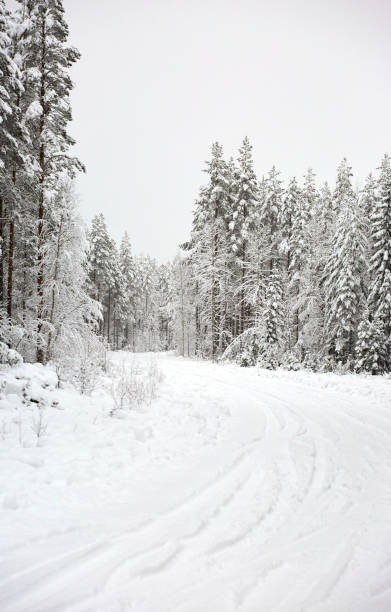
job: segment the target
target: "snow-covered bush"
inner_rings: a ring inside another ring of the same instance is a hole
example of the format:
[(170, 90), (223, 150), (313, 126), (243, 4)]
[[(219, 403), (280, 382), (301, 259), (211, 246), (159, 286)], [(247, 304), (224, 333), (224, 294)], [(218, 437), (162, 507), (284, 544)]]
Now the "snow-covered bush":
[(316, 353), (311, 352), (307, 352), (304, 357), (302, 364), (303, 368), (309, 370), (316, 372), (321, 371), (321, 366), (324, 360), (323, 356)]
[(0, 341), (0, 364), (5, 365), (11, 366), (15, 366), (19, 365), (23, 363), (23, 359), (21, 355), (15, 350), (10, 348), (4, 343)]
[(130, 409), (140, 406), (145, 403), (149, 404), (156, 398), (158, 386), (162, 379), (162, 375), (157, 366), (156, 360), (152, 357), (147, 368), (143, 368), (134, 361), (123, 361), (119, 364), (109, 362), (108, 372), (111, 379), (111, 383), (108, 390), (113, 400), (113, 407), (110, 412), (111, 417), (119, 410)]
[(63, 337), (63, 343), (56, 342), (53, 358), (58, 376), (59, 386), (65, 381), (73, 383), (82, 394), (89, 394), (96, 386), (99, 377), (105, 364), (106, 359), (104, 346), (100, 338), (86, 329), (84, 334), (81, 333), (69, 334)]
[(293, 350), (292, 351), (288, 351), (282, 354), (281, 360), (279, 366), (285, 369), (296, 371), (302, 369), (303, 366), (301, 362), (297, 351)]
[(281, 365), (282, 357), (281, 350), (277, 343), (272, 343), (268, 344), (266, 343), (263, 347), (263, 349), (258, 359), (257, 365), (262, 368), (273, 370), (277, 369)]
[(257, 327), (251, 327), (232, 341), (229, 345), (222, 356), (221, 360), (232, 360), (244, 367), (254, 366), (257, 362), (260, 354), (264, 351), (265, 341), (265, 333), (264, 329)]

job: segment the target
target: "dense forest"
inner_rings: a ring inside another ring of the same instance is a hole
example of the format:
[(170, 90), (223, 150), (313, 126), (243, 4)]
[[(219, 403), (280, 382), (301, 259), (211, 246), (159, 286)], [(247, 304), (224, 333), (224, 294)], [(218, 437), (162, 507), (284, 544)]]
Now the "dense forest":
[(234, 359), (242, 365), (348, 371), (389, 372), (391, 367), (391, 158), (385, 154), (374, 174), (370, 174), (360, 190), (353, 187), (352, 170), (345, 158), (338, 166), (334, 186), (320, 185), (311, 169), (302, 177), (284, 181), (275, 166), (263, 176), (256, 176), (249, 139), (245, 137), (236, 159), (224, 160), (222, 147), (215, 142), (205, 169), (206, 178), (195, 204), (191, 234), (173, 261), (163, 266), (147, 256), (133, 256), (127, 232), (118, 247), (110, 236), (102, 213), (96, 216), (88, 229), (80, 217), (74, 183), (77, 173), (85, 171), (83, 164), (69, 153), (74, 142), (67, 130), (72, 118), (70, 100), (71, 87), (70, 68), (80, 58), (77, 49), (67, 46), (68, 30), (61, 0), (18, 1), (18, 8), (11, 13), (0, 0), (0, 336), (4, 360), (11, 350), (19, 352), (27, 361), (52, 362), (67, 376), (78, 376), (81, 370), (101, 364), (106, 347), (137, 351), (176, 350), (182, 355), (215, 359)]

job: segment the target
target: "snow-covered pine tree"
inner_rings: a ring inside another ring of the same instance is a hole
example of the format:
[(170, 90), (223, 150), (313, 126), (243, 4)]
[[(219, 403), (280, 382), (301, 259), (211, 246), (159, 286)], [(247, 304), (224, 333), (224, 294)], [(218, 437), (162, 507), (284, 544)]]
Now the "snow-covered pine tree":
[(334, 249), (327, 262), (324, 271), (327, 312), (326, 316), (327, 334), (327, 342), (330, 354), (337, 360), (345, 363), (352, 357), (356, 338), (357, 329), (361, 314), (363, 295), (362, 278), (366, 265), (365, 259), (366, 241), (362, 221), (362, 215), (358, 196), (353, 191), (350, 180), (352, 170), (344, 159), (338, 170), (337, 187), (333, 202), (338, 204), (339, 211), (336, 223), (336, 230), (333, 241)]
[(246, 136), (239, 151), (234, 184), (235, 190), (232, 211), (232, 219), (230, 224), (231, 236), (231, 246), (237, 258), (238, 275), (237, 280), (237, 293), (240, 298), (239, 334), (243, 333), (252, 323), (251, 304), (246, 291), (248, 260), (248, 245), (256, 220), (256, 215), (259, 198), (257, 179), (253, 167), (252, 146)]
[(302, 330), (303, 342), (306, 351), (305, 360), (307, 365), (316, 369), (324, 351), (325, 341), (325, 311), (324, 270), (333, 250), (334, 245), (332, 243), (335, 233), (335, 225), (333, 211), (333, 201), (332, 192), (326, 182), (320, 190), (319, 194), (315, 194), (315, 198), (311, 207), (312, 212), (309, 225), (310, 246), (307, 265), (302, 279), (303, 287), (303, 310), (302, 314), (303, 326)]
[(89, 258), (90, 290), (93, 298), (101, 303), (107, 290), (111, 271), (109, 266), (110, 262), (111, 246), (111, 241), (103, 214), (100, 213), (92, 219), (91, 228), (89, 234)]
[[(158, 344), (161, 350), (169, 350), (173, 348), (173, 324), (172, 320), (173, 308), (173, 300), (171, 280), (173, 273), (173, 264), (171, 262), (158, 266), (157, 275), (158, 280), (157, 293), (158, 338)], [(187, 344), (187, 354), (190, 355), (190, 335), (188, 335)], [(188, 325), (191, 326), (192, 313), (192, 309), (188, 314)]]
[(109, 279), (109, 285), (107, 299), (107, 340), (109, 345), (118, 350), (120, 345), (120, 335), (126, 319), (128, 306), (126, 299), (124, 279), (122, 274), (119, 253), (115, 241), (111, 239), (110, 262), (109, 261), (111, 272)]
[(207, 185), (201, 188), (199, 197), (196, 203), (191, 239), (190, 243), (192, 266), (196, 276), (197, 292), (196, 316), (200, 325), (204, 327), (204, 339), (209, 347), (208, 352), (214, 360), (221, 345), (222, 326), (226, 325), (225, 313), (221, 295), (225, 277), (228, 248), (227, 216), (229, 180), (229, 171), (226, 163), (223, 158), (223, 151), (221, 145), (217, 142), (212, 145), (211, 161), (207, 162), (205, 171), (209, 177), (209, 181)]
[(337, 171), (336, 185), (333, 194), (333, 212), (336, 218), (346, 204), (346, 198), (355, 196), (351, 181), (352, 175), (353, 177), (352, 169), (349, 165), (347, 159), (344, 157), (338, 166)]
[(314, 212), (317, 196), (317, 192), (315, 184), (315, 175), (310, 168), (304, 176), (304, 183), (297, 201), (292, 218), (291, 261), (290, 266), (292, 271), (291, 288), (291, 293), (296, 296), (294, 307), (294, 339), (301, 362), (304, 358), (305, 344), (305, 338), (303, 338), (303, 329), (308, 323), (311, 316), (311, 309), (308, 305), (312, 302), (313, 282), (313, 264), (311, 246), (311, 219)]
[(205, 212), (206, 222), (211, 227), (212, 233), (211, 266), (211, 333), (212, 339), (211, 353), (212, 359), (216, 359), (219, 343), (219, 333), (221, 320), (220, 303), (220, 263), (226, 239), (226, 226), (225, 222), (227, 211), (227, 165), (223, 158), (223, 150), (220, 144), (216, 142), (212, 146), (212, 152), (211, 161), (207, 163), (206, 171), (209, 176), (209, 185), (207, 189), (208, 198), (207, 209)]
[(158, 299), (157, 293), (158, 281), (158, 267), (156, 261), (148, 256), (143, 255), (135, 257), (136, 285), (137, 290), (136, 313), (135, 344), (136, 350), (145, 350), (150, 351), (160, 349), (159, 342)]
[(283, 291), (280, 271), (275, 271), (268, 275), (266, 290), (265, 303), (263, 317), (263, 321), (265, 330), (264, 337), (264, 341), (258, 361), (259, 365), (270, 369), (274, 369), (280, 364), (283, 350), (283, 323), (285, 318), (283, 308)]
[[(0, 302), (6, 307), (8, 318), (12, 320), (13, 310), (14, 275), (15, 239), (15, 226), (18, 220), (22, 199), (22, 195), (16, 183), (18, 171), (28, 163), (26, 148), (29, 142), (28, 133), (24, 128), (21, 120), (20, 103), (20, 97), (23, 91), (22, 76), (18, 66), (13, 57), (14, 53), (11, 34), (12, 30), (12, 19), (10, 12), (6, 9), (4, 0), (0, 0), (0, 74), (1, 78), (0, 95), (0, 258)], [(5, 270), (7, 262), (7, 287), (5, 287)], [(8, 234), (8, 248), (5, 242)]]
[(198, 337), (197, 320), (194, 316), (194, 301), (196, 297), (194, 289), (194, 278), (192, 264), (190, 253), (185, 256), (177, 255), (174, 260), (169, 281), (170, 307), (170, 324), (172, 328), (173, 339), (180, 355), (184, 356), (193, 354), (200, 354), (197, 350), (196, 341), (200, 342), (200, 338)]
[(127, 232), (125, 232), (121, 241), (119, 253), (120, 265), (124, 286), (124, 295), (126, 302), (126, 312), (124, 324), (124, 341), (125, 345), (128, 345), (130, 341), (130, 333), (135, 320), (134, 316), (135, 294), (135, 275), (134, 264), (130, 240)]
[(274, 165), (265, 178), (264, 188), (262, 191), (262, 199), (260, 200), (259, 221), (264, 227), (269, 237), (269, 259), (268, 266), (269, 274), (272, 274), (280, 259), (279, 248), (281, 241), (279, 222), (282, 204), (283, 194), (282, 182), (280, 178), (280, 174)]
[(299, 269), (302, 262), (301, 253), (302, 243), (300, 239), (301, 229), (300, 220), (303, 207), (303, 194), (294, 176), (289, 183), (288, 187), (281, 201), (281, 205), (278, 211), (278, 222), (281, 233), (281, 241), (279, 247), (279, 252), (281, 260), (285, 260), (283, 266), (284, 270), (281, 270), (281, 277), (284, 276), (285, 282), (283, 282), (285, 296), (287, 319), (284, 326), (287, 343), (287, 348), (290, 349), (298, 342), (299, 336), (299, 312), (297, 303), (298, 299), (298, 292), (300, 285), (300, 278)]
[(282, 345), (283, 295), (282, 264), (281, 260), (283, 255), (280, 249), (282, 240), (281, 227), (281, 215), (284, 193), (279, 173), (274, 165), (265, 178), (261, 183), (258, 221), (264, 229), (266, 250), (265, 255), (267, 259), (264, 284), (265, 290), (263, 313), (263, 319), (266, 325), (266, 343), (276, 345), (273, 349), (274, 353), (278, 344)]
[[(44, 302), (45, 264), (44, 260), (45, 244), (50, 238), (50, 220), (48, 216), (48, 201), (55, 190), (56, 179), (65, 170), (72, 178), (77, 170), (83, 170), (83, 166), (76, 158), (69, 156), (68, 152), (74, 141), (67, 132), (67, 126), (72, 118), (69, 96), (73, 85), (69, 75), (69, 68), (81, 57), (77, 50), (66, 45), (68, 37), (68, 27), (65, 21), (62, 0), (17, 0), (22, 6), (21, 13), (24, 32), (21, 47), (23, 51), (23, 63), (28, 76), (28, 85), (22, 104), (25, 108), (28, 119), (28, 127), (33, 145), (32, 153), (39, 168), (34, 191), (37, 199), (37, 297), (38, 332), (42, 329), (44, 322), (45, 303)], [(37, 346), (37, 361), (43, 361), (44, 351), (42, 346)]]
[(357, 339), (355, 350), (355, 370), (358, 372), (369, 372), (374, 375), (389, 372), (389, 359), (388, 355), (389, 349), (389, 340), (385, 338), (383, 322), (377, 316), (371, 317), (367, 309), (358, 328)]
[(109, 335), (110, 331), (110, 326), (108, 306), (111, 305), (111, 295), (109, 296), (114, 284), (113, 274), (114, 266), (114, 262), (113, 243), (109, 235), (104, 217), (102, 212), (93, 218), (89, 235), (89, 250), (88, 255), (89, 277), (89, 289), (91, 297), (100, 303), (103, 309), (103, 318), (100, 331), (103, 334)]
[(369, 218), (372, 254), (370, 262), (370, 290), (368, 300), (370, 320), (377, 323), (371, 327), (377, 333), (378, 342), (381, 329), (382, 353), (388, 356), (384, 367), (388, 372), (391, 367), (391, 348), (390, 344), (391, 326), (391, 173), (390, 156), (386, 154), (381, 161), (377, 198), (372, 202), (373, 206)]
[(364, 222), (369, 227), (370, 220), (372, 216), (377, 203), (377, 182), (375, 178), (371, 172), (367, 178), (365, 182), (364, 186), (361, 192), (362, 205), (362, 209)]

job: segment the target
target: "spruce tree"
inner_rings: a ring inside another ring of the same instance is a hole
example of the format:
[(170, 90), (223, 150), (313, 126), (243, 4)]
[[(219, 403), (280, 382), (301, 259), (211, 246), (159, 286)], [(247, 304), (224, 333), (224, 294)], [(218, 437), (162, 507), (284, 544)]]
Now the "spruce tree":
[(373, 203), (372, 211), (369, 218), (372, 254), (370, 262), (370, 275), (371, 283), (368, 301), (370, 313), (373, 321), (376, 321), (376, 331), (379, 327), (382, 331), (382, 340), (383, 346), (382, 353), (387, 355), (387, 371), (391, 366), (390, 342), (391, 326), (391, 174), (390, 157), (386, 153), (381, 163), (377, 197)]
[(337, 360), (345, 362), (353, 356), (353, 352), (357, 329), (361, 313), (363, 294), (362, 277), (366, 267), (365, 256), (366, 242), (362, 224), (362, 216), (358, 197), (354, 193), (350, 182), (351, 170), (344, 159), (338, 170), (337, 188), (335, 193), (334, 202), (338, 202), (339, 211), (333, 243), (335, 248), (326, 264), (324, 276), (325, 280), (327, 313), (326, 321), (327, 327), (327, 339), (330, 352)]
[(209, 350), (212, 360), (216, 358), (221, 341), (221, 326), (225, 321), (222, 309), (222, 299), (221, 290), (225, 272), (224, 267), (227, 252), (228, 182), (228, 167), (224, 160), (222, 147), (217, 142), (212, 145), (211, 161), (207, 162), (205, 171), (209, 178), (208, 184), (201, 188), (199, 197), (196, 203), (192, 233), (191, 245), (192, 249), (192, 262), (196, 274), (197, 284), (197, 316), (207, 328)]
[(389, 371), (389, 362), (388, 358), (389, 344), (389, 338), (385, 340), (383, 323), (379, 318), (370, 316), (367, 309), (358, 328), (357, 341), (355, 349), (355, 370), (358, 372), (369, 372), (374, 375), (384, 373)]
[(124, 287), (124, 295), (126, 303), (126, 310), (124, 334), (124, 339), (126, 346), (129, 342), (131, 329), (134, 323), (135, 290), (135, 276), (134, 263), (130, 240), (127, 232), (125, 232), (121, 241), (119, 253), (120, 267), (123, 279)]
[(239, 150), (239, 156), (237, 162), (237, 167), (235, 177), (235, 191), (232, 214), (232, 220), (230, 224), (232, 249), (236, 255), (239, 270), (238, 281), (238, 295), (240, 295), (240, 304), (239, 333), (243, 333), (245, 329), (249, 327), (251, 323), (251, 306), (247, 295), (246, 286), (246, 277), (248, 265), (248, 243), (251, 237), (251, 233), (254, 227), (258, 202), (258, 185), (253, 166), (252, 147), (247, 137), (245, 137), (242, 146)]

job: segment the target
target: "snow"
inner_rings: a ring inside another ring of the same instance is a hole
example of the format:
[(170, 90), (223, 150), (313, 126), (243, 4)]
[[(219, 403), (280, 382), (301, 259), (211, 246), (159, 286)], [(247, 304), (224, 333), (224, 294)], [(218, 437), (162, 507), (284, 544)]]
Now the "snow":
[[(258, 612), (262, 611), (297, 612), (389, 612), (391, 601), (391, 378), (262, 370), (178, 358), (168, 353), (155, 356), (164, 378), (159, 384), (157, 398), (130, 410), (121, 410), (110, 416), (113, 405), (107, 377), (89, 397), (79, 395), (73, 388), (57, 389), (55, 372), (38, 365), (22, 365), (0, 373), (6, 383), (0, 406), (0, 609), (4, 612), (126, 612)], [(116, 353), (110, 359), (147, 370), (152, 355)], [(46, 429), (38, 440), (33, 424), (40, 413)], [(40, 403), (22, 404), (27, 381), (30, 397)]]
[(43, 111), (43, 110), (42, 106), (38, 100), (34, 100), (30, 105), (27, 110), (26, 113), (26, 119), (29, 120), (33, 120), (42, 115)]

